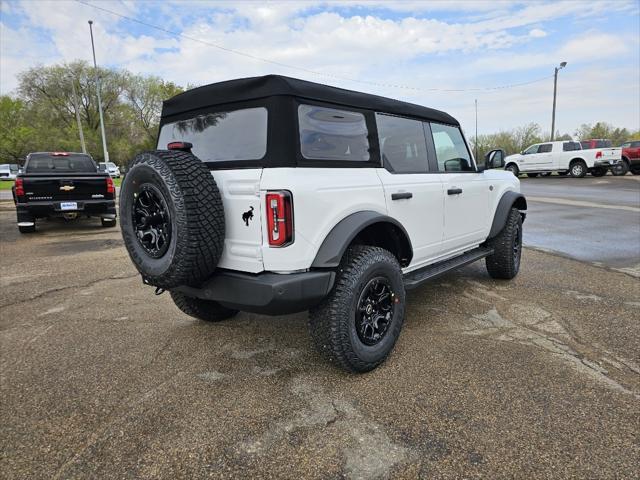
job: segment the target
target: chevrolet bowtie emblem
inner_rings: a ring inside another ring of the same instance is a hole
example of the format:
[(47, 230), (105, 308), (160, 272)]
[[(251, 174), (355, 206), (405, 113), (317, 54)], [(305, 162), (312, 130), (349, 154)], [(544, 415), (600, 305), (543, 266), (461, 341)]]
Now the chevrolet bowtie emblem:
[(61, 191), (65, 191), (67, 192), (75, 189), (75, 187), (70, 185), (64, 185), (66, 186), (61, 186), (60, 189)]

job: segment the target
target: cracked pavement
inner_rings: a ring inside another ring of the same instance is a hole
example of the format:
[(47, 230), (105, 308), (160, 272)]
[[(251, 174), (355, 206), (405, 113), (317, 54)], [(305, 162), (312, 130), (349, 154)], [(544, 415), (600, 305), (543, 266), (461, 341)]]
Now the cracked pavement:
[(125, 252), (117, 229), (101, 229), (97, 220), (84, 220), (73, 225), (45, 222), (35, 235), (20, 236), (15, 228), (13, 208), (5, 203), (0, 206), (0, 343), (0, 470), (3, 478), (346, 478), (350, 479), (421, 478), (638, 478), (640, 398), (640, 282), (634, 276), (525, 248), (521, 273), (512, 283), (491, 280), (480, 262), (409, 293), (406, 322), (394, 352), (382, 367), (364, 376), (348, 375), (326, 363), (313, 349), (306, 331), (305, 313), (274, 318), (242, 313), (233, 320), (209, 325), (189, 318), (174, 307), (168, 295), (155, 296), (152, 288), (143, 286)]

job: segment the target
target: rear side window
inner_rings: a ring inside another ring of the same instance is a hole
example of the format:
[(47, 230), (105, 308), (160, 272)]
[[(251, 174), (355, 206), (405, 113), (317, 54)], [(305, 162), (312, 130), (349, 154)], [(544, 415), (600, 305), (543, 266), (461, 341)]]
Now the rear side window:
[(633, 141), (635, 142), (631, 142), (631, 147), (635, 148), (640, 147), (640, 141)]
[(435, 123), (430, 123), (436, 154), (438, 169), (441, 172), (475, 171), (465, 141), (459, 128), (447, 125)]
[(428, 171), (427, 148), (423, 125), (421, 121), (414, 120), (382, 114), (376, 114), (376, 118), (381, 154), (385, 167), (396, 173), (424, 173)]
[(368, 161), (370, 157), (369, 150), (368, 133), (365, 118), (361, 113), (303, 104), (298, 107), (300, 143), (301, 153), (305, 159), (354, 161)]
[(550, 153), (552, 150), (552, 144), (543, 144), (539, 146), (538, 153)]
[(577, 142), (567, 142), (563, 143), (563, 151), (570, 151), (581, 150), (582, 148), (581, 143)]
[(97, 171), (97, 167), (94, 161), (88, 155), (82, 154), (75, 154), (74, 153), (61, 155), (47, 154), (33, 154), (29, 159), (26, 165), (26, 173), (58, 173), (69, 172), (92, 173)]
[(268, 116), (266, 108), (258, 107), (225, 112), (208, 113), (187, 119), (165, 124), (161, 129), (158, 142), (158, 149), (166, 149), (168, 143), (176, 141), (188, 142), (193, 145), (192, 152), (204, 162), (234, 161), (247, 160), (259, 160), (265, 156), (267, 145), (267, 130)]

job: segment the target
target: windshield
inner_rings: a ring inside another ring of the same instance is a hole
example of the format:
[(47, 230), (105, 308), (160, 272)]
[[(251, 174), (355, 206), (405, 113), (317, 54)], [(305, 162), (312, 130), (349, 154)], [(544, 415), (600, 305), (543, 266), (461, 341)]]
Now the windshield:
[(1, 166), (0, 164), (0, 171), (6, 172), (10, 171), (10, 165), (6, 164), (2, 164)]
[(175, 141), (188, 142), (193, 145), (192, 150), (193, 154), (205, 162), (213, 162), (247, 160), (258, 160), (264, 157), (266, 153), (267, 137), (267, 110), (261, 107), (224, 112), (209, 113), (187, 119), (165, 124), (161, 129), (158, 142), (158, 149), (167, 149), (168, 144)]
[(32, 154), (26, 164), (26, 173), (45, 173), (68, 172), (75, 172), (88, 173), (97, 171), (96, 165), (89, 155), (81, 154), (76, 154), (72, 153), (63, 155), (44, 153), (40, 154)]

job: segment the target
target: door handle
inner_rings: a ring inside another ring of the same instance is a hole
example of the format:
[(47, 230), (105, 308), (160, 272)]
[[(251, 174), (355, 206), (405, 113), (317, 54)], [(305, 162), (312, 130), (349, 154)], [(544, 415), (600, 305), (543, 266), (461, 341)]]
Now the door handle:
[(393, 193), (391, 196), (392, 200), (409, 199), (413, 196), (411, 192), (402, 192), (400, 193)]
[(447, 190), (448, 195), (455, 195), (460, 194), (464, 191), (460, 188), (451, 188)]

